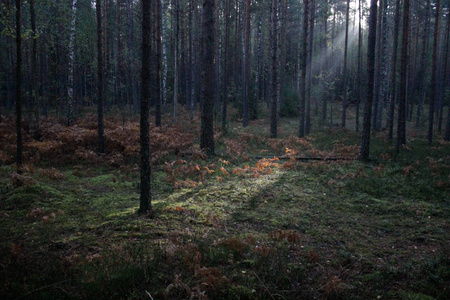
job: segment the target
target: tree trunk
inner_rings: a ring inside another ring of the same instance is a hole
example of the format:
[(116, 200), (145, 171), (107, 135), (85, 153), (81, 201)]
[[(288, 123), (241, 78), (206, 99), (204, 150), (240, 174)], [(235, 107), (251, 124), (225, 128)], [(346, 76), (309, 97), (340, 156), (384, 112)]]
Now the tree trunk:
[(400, 18), (400, 0), (396, 0), (395, 15), (394, 19), (395, 23), (394, 28), (394, 36), (392, 57), (391, 78), (391, 88), (390, 95), (389, 112), (387, 120), (388, 136), (389, 141), (393, 141), (393, 130), (394, 118), (395, 106), (397, 78), (397, 57), (399, 28)]
[(359, 132), (360, 120), (359, 122), (360, 116), (360, 106), (362, 95), (362, 41), (363, 37), (362, 36), (362, 13), (361, 0), (359, 0), (358, 11), (359, 20), (358, 33), (358, 59), (357, 92), (356, 113), (355, 126), (356, 132)]
[(328, 69), (328, 54), (327, 56), (328, 48), (327, 41), (328, 41), (327, 37), (328, 33), (328, 0), (324, 0), (324, 24), (323, 45), (321, 51), (323, 51), (322, 61), (323, 65), (322, 73), (323, 75), (323, 90), (324, 92), (322, 98), (322, 121), (325, 122), (327, 117), (328, 95), (327, 83), (329, 70)]
[(272, 76), (271, 81), (271, 103), (270, 124), (270, 128), (271, 132), (270, 137), (275, 139), (277, 136), (277, 0), (272, 0), (271, 25), (271, 47), (272, 49), (271, 56), (272, 54), (271, 61)]
[(250, 0), (244, 0), (244, 15), (243, 19), (244, 23), (244, 36), (243, 59), (243, 91), (243, 127), (247, 127), (249, 120), (250, 116), (249, 105), (249, 90), (250, 68)]
[(377, 27), (377, 34), (376, 57), (376, 63), (374, 89), (373, 109), (372, 120), (372, 128), (375, 132), (379, 130), (378, 126), (377, 128), (379, 112), (380, 104), (379, 106), (380, 96), (380, 91), (382, 60), (382, 26), (383, 4), (383, 0), (379, 0), (380, 2), (378, 13)]
[(40, 126), (39, 107), (39, 100), (37, 90), (37, 38), (38, 38), (36, 30), (36, 20), (34, 4), (34, 0), (30, 0), (30, 15), (31, 19), (32, 41), (32, 54), (31, 59), (32, 59), (31, 63), (32, 67), (31, 82), (31, 88), (32, 108), (34, 115), (34, 120), (30, 120), (33, 130), (37, 130)]
[(74, 77), (73, 79), (74, 71), (74, 59), (75, 37), (76, 15), (77, 0), (72, 0), (72, 7), (71, 24), (70, 28), (69, 47), (68, 73), (68, 109), (67, 122), (67, 126), (72, 126), (73, 122), (73, 97)]
[(22, 80), (22, 74), (21, 70), (22, 64), (22, 50), (21, 27), (21, 0), (15, 0), (16, 10), (16, 132), (17, 146), (16, 155), (17, 173), (22, 174), (23, 156), (23, 151), (22, 128), (22, 94), (21, 90)]
[(173, 120), (176, 124), (177, 121), (178, 100), (179, 78), (179, 53), (178, 55), (179, 49), (179, 0), (174, 0), (175, 2), (175, 33), (174, 60), (174, 76), (173, 99)]
[(214, 85), (215, 81), (214, 62), (214, 10), (215, 0), (203, 0), (202, 21), (202, 69), (201, 73), (202, 95), (202, 103), (201, 128), (200, 145), (201, 149), (205, 149), (209, 155), (214, 155), (215, 148), (214, 141), (214, 125), (213, 121), (214, 99)]
[(436, 0), (436, 8), (435, 27), (433, 44), (432, 63), (431, 87), (431, 95), (429, 107), (429, 116), (428, 137), (427, 135), (428, 140), (428, 144), (431, 144), (433, 139), (433, 133), (435, 105), (437, 101), (437, 95), (438, 97), (437, 88), (437, 83), (436, 85), (437, 77), (437, 52), (438, 42), (439, 24), (440, 0)]
[(149, 113), (150, 87), (151, 83), (150, 80), (150, 66), (151, 44), (150, 36), (151, 32), (150, 24), (151, 20), (150, 16), (151, 10), (151, 0), (142, 0), (142, 75), (140, 121), (140, 156), (141, 160), (140, 173), (140, 203), (139, 212), (144, 214), (149, 213), (151, 217), (153, 213), (151, 203), (151, 190), (150, 179), (151, 175), (150, 158), (150, 130)]
[(305, 136), (305, 116), (306, 94), (306, 76), (307, 54), (307, 50), (308, 42), (307, 38), (308, 28), (309, 4), (309, 0), (304, 0), (303, 5), (304, 3), (303, 27), (302, 48), (301, 65), (301, 69), (300, 94), (299, 119), (299, 131), (298, 136), (301, 138)]
[(364, 107), (364, 112), (362, 134), (362, 140), (360, 152), (360, 159), (364, 161), (369, 160), (370, 148), (371, 120), (372, 109), (372, 105), (374, 89), (375, 58), (376, 38), (377, 16), (377, 0), (371, 0), (369, 20), (368, 50), (367, 51), (367, 96), (366, 101)]
[(280, 21), (281, 24), (280, 29), (280, 58), (279, 79), (277, 87), (278, 91), (277, 92), (277, 117), (279, 120), (281, 111), (282, 99), (282, 93), (285, 86), (286, 62), (286, 36), (287, 18), (287, 14), (288, 0), (281, 0), (280, 5), (281, 5), (280, 10), (281, 14)]
[(229, 74), (229, 59), (230, 55), (229, 51), (230, 47), (230, 22), (231, 24), (230, 17), (230, 0), (226, 0), (225, 9), (225, 51), (224, 55), (225, 59), (224, 66), (224, 73), (223, 78), (224, 76), (223, 86), (222, 121), (222, 129), (225, 133), (227, 129), (226, 123), (227, 121), (227, 112), (228, 96)]
[(221, 9), (220, 4), (220, 0), (217, 0), (215, 7), (215, 39), (214, 50), (215, 60), (214, 58), (215, 64), (215, 75), (216, 79), (214, 95), (215, 103), (215, 108), (214, 112), (216, 116), (219, 112), (220, 108), (220, 103), (221, 81), (221, 41), (220, 18), (220, 13)]
[(315, 11), (315, 0), (311, 0), (310, 4), (311, 8), (310, 11), (309, 46), (308, 61), (307, 68), (307, 72), (306, 105), (305, 131), (305, 135), (309, 135), (310, 131), (311, 123), (311, 100), (312, 78), (313, 63), (314, 41), (314, 33)]
[(103, 113), (103, 105), (104, 101), (103, 86), (103, 67), (102, 30), (102, 14), (101, 1), (96, 1), (97, 28), (97, 60), (98, 64), (97, 73), (97, 102), (98, 106), (97, 110), (98, 114), (98, 153), (104, 153), (104, 136)]
[(422, 39), (422, 44), (423, 46), (421, 55), (420, 66), (418, 75), (419, 76), (419, 88), (418, 90), (420, 94), (417, 99), (418, 103), (417, 104), (416, 118), (415, 127), (419, 129), (423, 112), (423, 106), (425, 101), (426, 95), (426, 81), (428, 66), (427, 60), (429, 37), (430, 25), (430, 21), (431, 1), (427, 0), (426, 5), (425, 22)]
[(155, 33), (156, 45), (156, 76), (154, 85), (155, 87), (155, 127), (161, 127), (161, 68), (161, 51), (162, 53), (161, 44), (161, 0), (155, 0), (156, 4), (156, 10), (155, 14), (156, 20), (156, 35)]
[(127, 0), (128, 9), (127, 10), (127, 15), (128, 37), (128, 61), (130, 73), (129, 74), (129, 80), (131, 84), (132, 105), (133, 105), (135, 111), (137, 111), (138, 103), (137, 93), (137, 89), (135, 77), (134, 49), (134, 40), (133, 19), (134, 21), (133, 14), (133, 0)]
[(162, 109), (163, 113), (166, 113), (167, 97), (167, 79), (168, 69), (167, 50), (167, 46), (166, 25), (166, 7), (164, 3), (164, 0), (160, 0), (162, 5), (161, 11), (162, 27), (162, 34), (161, 36), (162, 40), (162, 44), (163, 66), (162, 87)]
[(396, 149), (396, 153), (399, 153), (400, 149), (402, 145), (406, 144), (406, 122), (405, 107), (406, 97), (407, 79), (408, 50), (409, 28), (409, 16), (410, 0), (404, 0), (403, 25), (401, 58), (400, 79), (399, 94), (398, 101), (399, 105), (398, 112), (397, 138)]

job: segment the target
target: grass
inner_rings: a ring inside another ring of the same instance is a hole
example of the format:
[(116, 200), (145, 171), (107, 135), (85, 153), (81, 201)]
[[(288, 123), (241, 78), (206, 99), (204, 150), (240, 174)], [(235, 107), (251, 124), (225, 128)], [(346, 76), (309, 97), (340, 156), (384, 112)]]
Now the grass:
[[(14, 170), (11, 164), (0, 165), (0, 182), (2, 189), (0, 200), (0, 293), (4, 299), (151, 299), (213, 299), (449, 299), (450, 265), (450, 192), (450, 144), (439, 140), (429, 147), (421, 131), (410, 135), (408, 146), (396, 158), (382, 133), (374, 137), (370, 163), (364, 164), (358, 161), (323, 161), (297, 162), (282, 168), (283, 161), (274, 161), (278, 166), (265, 164), (262, 171), (251, 171), (262, 163), (251, 157), (261, 155), (283, 155), (286, 147), (296, 150), (300, 156), (312, 156), (325, 153), (339, 155), (359, 142), (359, 136), (350, 130), (318, 128), (307, 140), (294, 140), (296, 119), (282, 119), (279, 140), (267, 139), (268, 130), (262, 121), (254, 121), (249, 128), (242, 129), (237, 123), (230, 123), (230, 134), (217, 136), (218, 157), (210, 160), (188, 156), (179, 157), (168, 151), (154, 163), (152, 176), (154, 219), (136, 214), (139, 203), (139, 174), (132, 157), (125, 158), (122, 163), (109, 163), (113, 152), (94, 164), (81, 160), (57, 164), (57, 169), (45, 172), (53, 165), (50, 157), (34, 164), (35, 169), (25, 173), (35, 181), (15, 188), (10, 177)], [(170, 168), (180, 185), (177, 190), (168, 179), (164, 164), (179, 159), (186, 161)], [(233, 169), (247, 167), (246, 173), (232, 174)], [(215, 173), (203, 172), (207, 168)], [(189, 134), (195, 129), (187, 128)]]

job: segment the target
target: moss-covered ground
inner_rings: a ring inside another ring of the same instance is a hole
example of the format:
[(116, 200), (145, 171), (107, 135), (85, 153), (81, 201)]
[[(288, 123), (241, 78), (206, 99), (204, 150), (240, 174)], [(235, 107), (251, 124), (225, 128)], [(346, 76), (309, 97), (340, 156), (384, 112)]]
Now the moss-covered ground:
[[(2, 299), (450, 299), (450, 143), (442, 141), (440, 135), (430, 147), (421, 132), (408, 132), (408, 145), (396, 156), (384, 132), (372, 137), (371, 162), (363, 163), (356, 159), (360, 136), (351, 130), (318, 128), (306, 139), (295, 139), (296, 120), (282, 120), (279, 139), (268, 139), (267, 120), (254, 121), (247, 129), (231, 122), (228, 133), (216, 133), (217, 157), (208, 159), (196, 148), (197, 124), (176, 129), (193, 140), (179, 149), (174, 146), (158, 153), (153, 161), (152, 185), (154, 218), (136, 214), (139, 203), (139, 174), (135, 152), (113, 140), (114, 128), (110, 125), (110, 136), (106, 144), (117, 149), (102, 156), (95, 154), (95, 138), (90, 142), (86, 132), (79, 130), (86, 143), (69, 153), (74, 159), (65, 158), (64, 136), (54, 143), (55, 159), (43, 145), (28, 140), (28, 163), (23, 175), (16, 174), (14, 165), (7, 159), (8, 149), (2, 148), (3, 163), (0, 167), (0, 294)], [(299, 157), (340, 157), (344, 160), (299, 160)], [(176, 131), (162, 129), (157, 139)], [(137, 131), (130, 126), (128, 135)]]

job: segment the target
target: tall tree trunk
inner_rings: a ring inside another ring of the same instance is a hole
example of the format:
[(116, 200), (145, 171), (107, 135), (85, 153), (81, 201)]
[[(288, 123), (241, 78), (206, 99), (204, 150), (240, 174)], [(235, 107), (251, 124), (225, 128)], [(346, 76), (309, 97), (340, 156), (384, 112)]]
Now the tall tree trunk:
[(327, 42), (328, 40), (328, 0), (324, 0), (324, 23), (323, 45), (321, 50), (323, 53), (322, 60), (323, 66), (322, 70), (323, 78), (323, 90), (324, 92), (322, 98), (322, 121), (325, 122), (327, 117), (328, 97), (327, 81), (328, 77), (329, 70), (328, 69), (328, 54), (327, 56), (328, 48)]
[(174, 0), (175, 2), (175, 33), (174, 60), (174, 75), (173, 98), (173, 120), (176, 124), (177, 120), (178, 101), (179, 77), (179, 23), (179, 0)]
[(244, 15), (243, 19), (244, 23), (244, 36), (243, 59), (243, 103), (243, 127), (248, 126), (250, 116), (249, 105), (249, 91), (250, 69), (250, 0), (244, 0)]
[(97, 60), (98, 64), (97, 73), (97, 102), (98, 106), (97, 110), (98, 114), (98, 153), (104, 153), (105, 149), (104, 148), (104, 136), (103, 113), (103, 105), (104, 101), (103, 86), (103, 65), (102, 32), (102, 14), (101, 1), (96, 1), (97, 28)]
[(355, 126), (356, 132), (359, 132), (360, 122), (360, 106), (362, 95), (362, 60), (362, 38), (363, 40), (362, 33), (362, 13), (361, 0), (359, 0), (358, 11), (359, 20), (358, 24), (358, 60), (357, 91), (356, 114), (355, 122)]
[(367, 51), (367, 96), (366, 101), (364, 107), (364, 112), (362, 134), (362, 142), (360, 152), (360, 159), (366, 162), (369, 158), (370, 148), (371, 120), (374, 85), (375, 61), (376, 36), (377, 18), (377, 0), (371, 0), (369, 20), (368, 50)]
[(391, 87), (390, 96), (389, 111), (387, 120), (388, 136), (389, 141), (392, 141), (393, 137), (393, 132), (395, 105), (396, 93), (397, 77), (397, 63), (398, 41), (399, 30), (400, 16), (400, 0), (396, 0), (395, 14), (394, 21), (395, 22), (394, 29), (394, 36), (392, 57), (391, 76)]
[[(447, 17), (446, 41), (446, 46), (445, 57), (443, 67), (444, 74), (443, 79), (443, 86), (442, 84), (443, 92), (444, 96), (445, 96), (445, 92), (450, 88), (450, 72), (448, 64), (449, 59), (450, 37), (450, 14), (448, 14)], [(445, 139), (446, 141), (450, 140), (450, 103), (447, 103), (448, 105), (447, 124), (446, 122)], [(444, 105), (443, 103), (442, 106), (442, 110), (444, 110)], [(444, 98), (442, 101), (444, 102)]]
[(200, 145), (201, 149), (205, 149), (209, 155), (214, 155), (215, 148), (214, 141), (214, 124), (213, 120), (214, 100), (214, 84), (215, 80), (214, 63), (214, 10), (215, 0), (203, 0), (202, 21), (202, 69), (201, 73), (202, 95), (202, 103), (201, 128)]
[(438, 97), (437, 88), (437, 58), (438, 36), (439, 31), (440, 5), (440, 0), (436, 0), (436, 6), (435, 27), (433, 44), (432, 63), (431, 88), (431, 95), (429, 107), (429, 116), (428, 137), (427, 135), (428, 140), (428, 144), (431, 144), (433, 139), (433, 133), (435, 105), (437, 101), (437, 95)]
[(231, 7), (230, 0), (226, 0), (225, 7), (225, 51), (224, 55), (225, 59), (224, 66), (224, 73), (223, 78), (224, 76), (223, 86), (222, 121), (222, 129), (225, 133), (227, 129), (226, 123), (227, 121), (227, 112), (228, 96), (229, 74), (229, 64), (230, 60), (229, 59), (230, 55), (229, 51), (230, 47), (230, 22), (231, 24), (230, 17), (230, 5)]
[(73, 104), (74, 98), (73, 100), (74, 77), (74, 63), (75, 55), (74, 57), (75, 39), (76, 13), (77, 0), (72, 0), (72, 10), (70, 31), (69, 44), (69, 49), (68, 72), (68, 106), (67, 125), (72, 127), (73, 121)]
[(405, 104), (406, 100), (407, 76), (408, 52), (409, 26), (409, 20), (410, 0), (404, 0), (403, 25), (401, 56), (400, 81), (398, 103), (399, 103), (398, 114), (397, 137), (396, 149), (396, 153), (400, 153), (400, 147), (406, 143), (406, 125)]
[(221, 82), (222, 78), (221, 77), (221, 42), (220, 13), (221, 9), (220, 5), (221, 1), (217, 0), (215, 7), (215, 41), (214, 50), (215, 60), (214, 58), (215, 64), (215, 73), (216, 79), (214, 95), (215, 103), (215, 109), (214, 111), (216, 115), (219, 113), (220, 107), (220, 102)]
[(377, 29), (377, 34), (376, 57), (376, 63), (374, 89), (373, 109), (372, 120), (372, 129), (378, 132), (379, 128), (377, 127), (378, 121), (379, 112), (380, 104), (379, 106), (380, 96), (381, 75), (382, 61), (382, 26), (383, 4), (383, 0), (379, 0), (380, 3), (378, 12)]
[(150, 70), (151, 41), (150, 39), (151, 29), (150, 25), (151, 20), (150, 16), (151, 12), (151, 0), (142, 0), (142, 73), (140, 121), (140, 156), (141, 160), (140, 173), (140, 202), (139, 213), (148, 213), (151, 217), (153, 214), (151, 203), (151, 196), (152, 198), (150, 180), (151, 175), (150, 158), (150, 131), (149, 110), (151, 77)]
[(282, 99), (282, 93), (285, 86), (286, 62), (286, 38), (287, 18), (287, 14), (288, 0), (280, 0), (280, 6), (281, 4), (280, 11), (281, 15), (280, 20), (281, 25), (280, 28), (280, 58), (279, 62), (280, 66), (279, 71), (279, 79), (277, 87), (278, 91), (277, 92), (277, 117), (279, 120), (281, 111)]
[(309, 4), (309, 0), (304, 0), (303, 5), (304, 3), (303, 27), (302, 48), (301, 65), (301, 69), (300, 94), (299, 119), (299, 131), (298, 136), (301, 138), (305, 136), (305, 116), (306, 94), (306, 78), (307, 56), (307, 50), (308, 42), (307, 38), (308, 28)]
[(424, 30), (423, 28), (422, 44), (423, 46), (421, 56), (419, 72), (419, 87), (418, 91), (420, 94), (417, 99), (418, 103), (417, 104), (416, 119), (415, 126), (416, 128), (420, 127), (423, 111), (423, 106), (425, 101), (426, 95), (426, 81), (428, 66), (427, 59), (429, 39), (430, 23), (431, 1), (427, 0), (426, 4), (425, 21)]
[(34, 116), (34, 120), (29, 120), (33, 124), (32, 126), (34, 130), (38, 129), (40, 125), (39, 108), (39, 100), (37, 90), (37, 38), (38, 38), (36, 30), (36, 20), (34, 4), (34, 0), (30, 0), (30, 10), (32, 37), (32, 53), (31, 60), (32, 58), (31, 65), (32, 65), (31, 84), (32, 109)]
[(168, 70), (167, 49), (167, 45), (166, 24), (166, 6), (164, 2), (164, 0), (159, 0), (162, 2), (161, 5), (161, 9), (162, 31), (161, 37), (162, 41), (162, 47), (163, 65), (162, 86), (162, 109), (163, 113), (166, 113), (167, 97), (167, 78)]
[(310, 25), (309, 32), (309, 48), (307, 68), (307, 72), (306, 105), (305, 129), (305, 135), (309, 135), (310, 131), (311, 123), (311, 100), (312, 78), (313, 65), (314, 39), (314, 33), (315, 11), (315, 0), (310, 0), (310, 21), (309, 27)]
[(439, 134), (442, 130), (442, 126), (444, 110), (445, 102), (445, 95), (447, 84), (446, 79), (448, 75), (447, 68), (449, 59), (450, 45), (450, 13), (447, 16), (447, 22), (446, 29), (444, 35), (444, 45), (442, 46), (443, 50), (442, 56), (441, 60), (442, 60), (440, 69), (441, 69), (439, 77), (440, 77), (439, 84), (438, 83), (439, 89), (439, 113), (438, 128)]
[(22, 128), (22, 94), (21, 90), (22, 80), (22, 74), (21, 70), (22, 64), (22, 54), (21, 23), (21, 0), (15, 0), (16, 10), (16, 130), (17, 146), (16, 155), (17, 173), (22, 174), (23, 156), (23, 151)]
[(271, 103), (270, 124), (270, 128), (271, 132), (270, 137), (275, 139), (277, 136), (277, 76), (277, 24), (277, 0), (272, 0), (271, 25), (271, 49), (272, 47), (271, 56), (271, 62), (272, 76), (271, 81)]
[(155, 89), (155, 127), (161, 127), (161, 68), (161, 56), (162, 52), (161, 45), (161, 0), (155, 0), (156, 4), (156, 10), (155, 14), (156, 20), (156, 32), (155, 36), (156, 50), (156, 79), (155, 77), (156, 82), (154, 83)]
[(346, 17), (345, 37), (344, 54), (343, 80), (344, 82), (344, 92), (342, 104), (342, 121), (341, 126), (344, 127), (346, 126), (347, 103), (347, 89), (348, 91), (347, 82), (347, 67), (348, 45), (348, 40), (349, 20), (349, 16), (350, 0), (347, 0)]
[(134, 31), (133, 4), (133, 0), (127, 0), (128, 4), (127, 15), (128, 37), (128, 62), (130, 71), (129, 78), (131, 84), (132, 104), (136, 112), (138, 107), (137, 87), (135, 77), (135, 73), (134, 50)]

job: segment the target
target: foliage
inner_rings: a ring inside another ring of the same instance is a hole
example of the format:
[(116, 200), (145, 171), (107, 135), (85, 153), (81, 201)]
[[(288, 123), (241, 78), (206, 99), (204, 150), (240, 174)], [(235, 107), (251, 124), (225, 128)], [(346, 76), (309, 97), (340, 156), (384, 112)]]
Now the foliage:
[[(138, 125), (133, 122), (123, 123), (118, 119), (108, 118), (106, 124), (107, 154), (96, 154), (95, 118), (88, 116), (70, 128), (60, 125), (54, 118), (43, 122), (41, 139), (37, 140), (26, 134), (26, 162), (20, 175), (13, 171), (14, 147), (13, 120), (8, 119), (0, 125), (0, 135), (5, 142), (0, 148), (5, 159), (0, 167), (1, 262), (0, 291), (4, 299), (27, 298), (143, 299), (151, 296), (155, 299), (350, 299), (387, 298), (392, 299), (427, 298), (447, 299), (450, 263), (448, 235), (450, 162), (448, 156), (450, 144), (440, 141), (428, 148), (422, 134), (418, 131), (400, 156), (394, 157), (382, 133), (374, 138), (374, 160), (368, 165), (354, 160), (360, 150), (355, 144), (359, 137), (347, 130), (325, 129), (305, 139), (297, 139), (288, 121), (280, 139), (267, 139), (257, 120), (244, 130), (236, 125), (228, 136), (217, 133), (219, 156), (210, 160), (198, 147), (195, 119), (193, 125), (152, 128), (153, 169), (152, 180), (155, 219), (151, 220), (134, 213), (138, 206), (138, 150), (133, 148), (138, 141)], [(340, 157), (346, 160), (300, 160), (298, 158), (321, 158)]]

